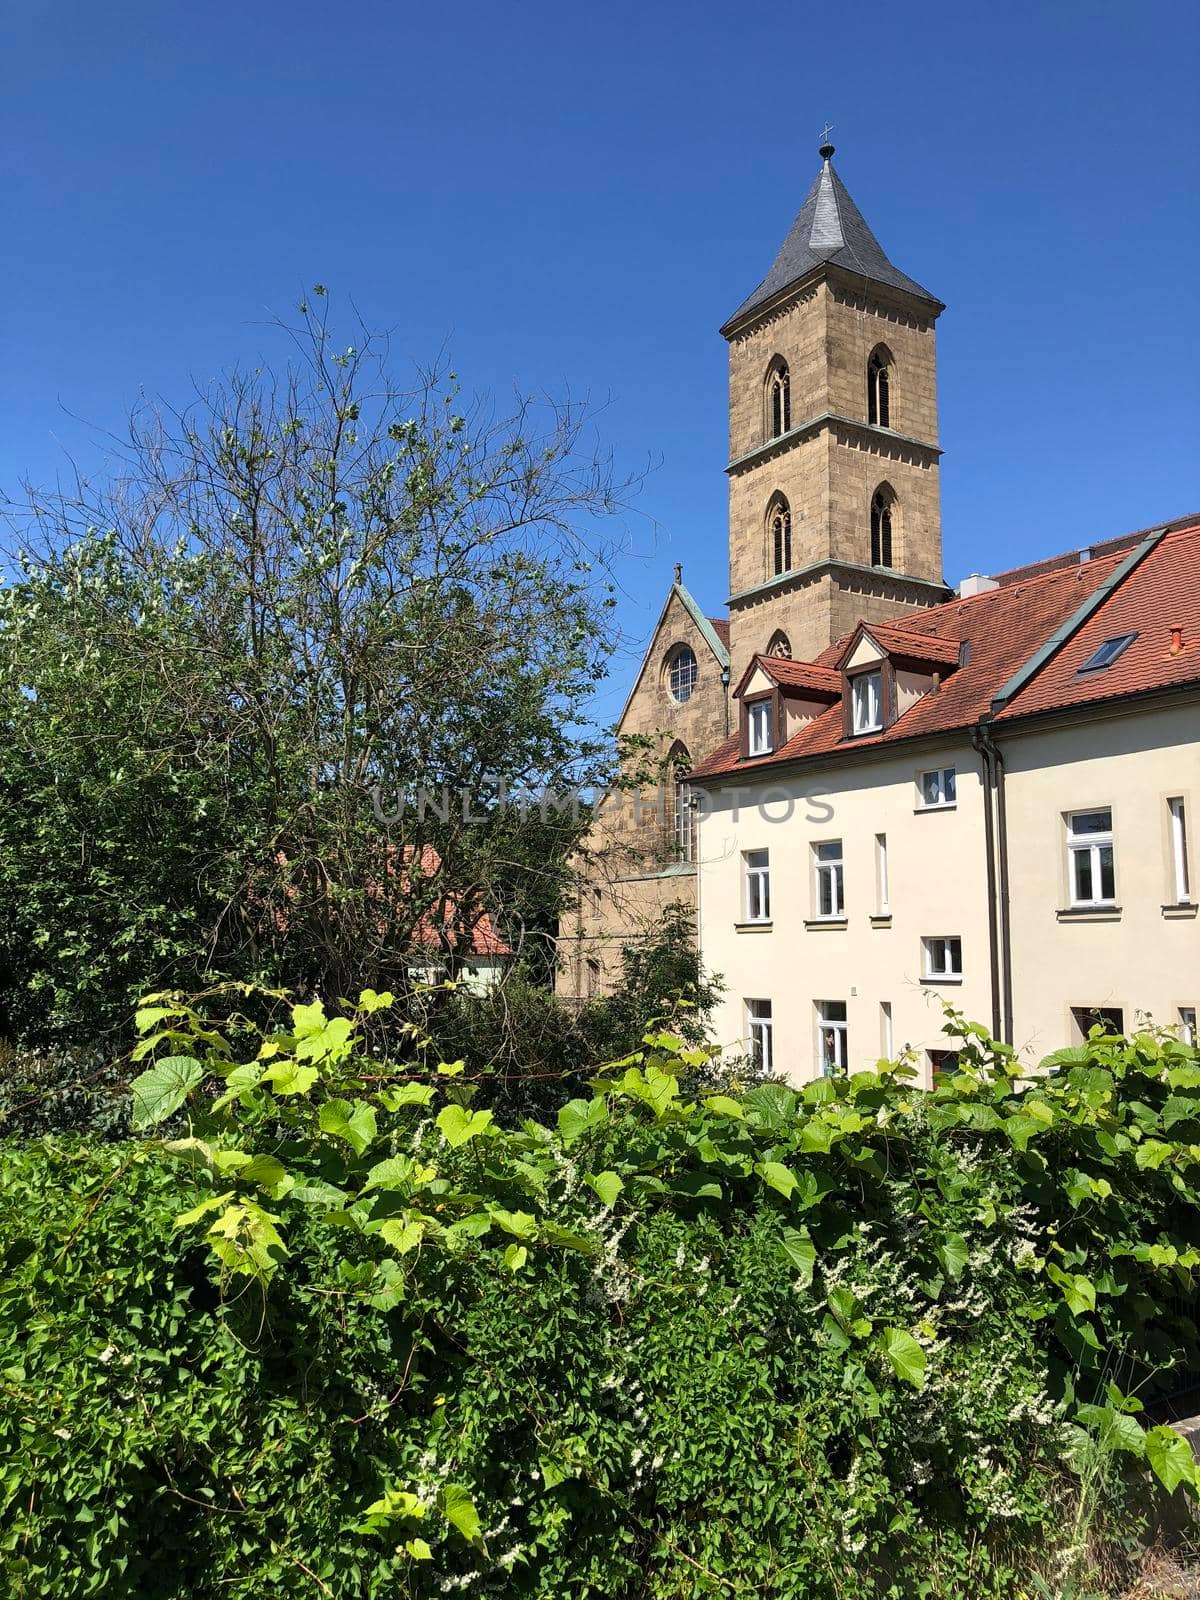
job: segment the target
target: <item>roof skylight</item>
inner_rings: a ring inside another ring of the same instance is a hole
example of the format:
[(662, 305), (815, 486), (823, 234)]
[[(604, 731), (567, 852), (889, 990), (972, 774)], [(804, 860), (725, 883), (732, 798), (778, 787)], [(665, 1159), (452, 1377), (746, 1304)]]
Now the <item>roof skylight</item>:
[(1136, 638), (1137, 633), (1128, 633), (1105, 640), (1078, 670), (1081, 674), (1102, 670), (1112, 665)]

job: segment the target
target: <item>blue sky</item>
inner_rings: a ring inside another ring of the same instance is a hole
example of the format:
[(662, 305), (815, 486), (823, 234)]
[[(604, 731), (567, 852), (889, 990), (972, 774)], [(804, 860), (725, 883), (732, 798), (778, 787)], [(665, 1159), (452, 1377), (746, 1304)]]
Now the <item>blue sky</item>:
[(950, 582), (1200, 508), (1195, 300), (1200, 221), (1194, 78), (1200, 56), (1200, 10), (1188, 3), (848, 6), (647, 3), (418, 6), (369, 0), (344, 8), (298, 0), (204, 6), (46, 1), (6, 10), (0, 135), (6, 218), (0, 490), (98, 463), (100, 427), (116, 426), (141, 389), (175, 398), (230, 363), (283, 354), (264, 325), (316, 280), (355, 300), (369, 323), (394, 329), (396, 352), (428, 360), (447, 342), (466, 383), (479, 390), (570, 390), (604, 404), (599, 428), (624, 468), (655, 464), (626, 529), (621, 620), (632, 641), (599, 705), (614, 715), (676, 563), (707, 610), (726, 599), (726, 350), (715, 330), (765, 273), (818, 168), (817, 134), (832, 121), (838, 171), (894, 262), (948, 303), (939, 327), (945, 565)]

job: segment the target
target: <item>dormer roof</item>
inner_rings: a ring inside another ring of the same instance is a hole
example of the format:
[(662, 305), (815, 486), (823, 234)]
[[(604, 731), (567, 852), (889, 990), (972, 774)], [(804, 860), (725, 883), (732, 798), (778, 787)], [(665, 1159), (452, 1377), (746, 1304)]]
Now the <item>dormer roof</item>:
[(839, 673), (831, 668), (814, 663), (767, 655), (757, 654), (751, 659), (734, 692), (735, 697), (741, 697), (756, 671), (760, 671), (774, 684), (784, 689), (815, 699), (837, 700), (841, 693), (841, 679)]
[(953, 668), (959, 666), (962, 650), (962, 641), (919, 631), (914, 628), (893, 624), (872, 622), (859, 624), (842, 651), (837, 663), (838, 669), (845, 671), (865, 639), (871, 641), (882, 656), (936, 669)]

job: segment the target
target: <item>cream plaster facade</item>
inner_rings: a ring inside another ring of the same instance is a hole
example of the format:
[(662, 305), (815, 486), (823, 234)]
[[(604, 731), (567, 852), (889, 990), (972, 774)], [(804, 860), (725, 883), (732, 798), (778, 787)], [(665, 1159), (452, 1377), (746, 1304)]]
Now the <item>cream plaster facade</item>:
[[(997, 872), (998, 979), (993, 987), (983, 777), (979, 759), (966, 733), (936, 741), (905, 742), (865, 759), (851, 755), (760, 776), (734, 775), (706, 782), (699, 832), (699, 926), (703, 960), (728, 986), (713, 1022), (714, 1038), (736, 1054), (747, 1050), (750, 1000), (771, 1001), (775, 1071), (798, 1083), (819, 1073), (819, 1003), (845, 1003), (849, 1069), (866, 1068), (882, 1056), (912, 1049), (924, 1085), (931, 1083), (932, 1051), (953, 1047), (942, 1033), (942, 1000), (989, 1027), (1004, 1007), (1003, 910)], [(1117, 1007), (1129, 1032), (1144, 1020), (1174, 1028), (1200, 1003), (1200, 697), (1194, 692), (1165, 703), (989, 727), (1005, 761), (1012, 1041), (1028, 1066), (1080, 1037), (1078, 1012)], [(1112, 811), (1117, 905), (1110, 909), (1073, 911), (1069, 894), (1066, 819), (1070, 811)], [(840, 839), (844, 863), (845, 917), (823, 921), (817, 915), (814, 846)], [(747, 920), (745, 852), (769, 851), (771, 918), (766, 924)], [(961, 981), (928, 978), (922, 940), (932, 937), (961, 939)], [(917, 775), (953, 766), (957, 795), (953, 806), (923, 807)], [(1191, 899), (1182, 903), (1169, 800), (1182, 800), (1188, 833), (1186, 867)], [(878, 836), (886, 838), (887, 900), (881, 905)]]
[[(1013, 1038), (1025, 1059), (1033, 1060), (1079, 1037), (1073, 1008), (1118, 1007), (1130, 1032), (1144, 1012), (1159, 1026), (1178, 1025), (1181, 1007), (1200, 1008), (1200, 927), (1196, 902), (1200, 895), (1200, 699), (1192, 696), (1169, 704), (1016, 733), (996, 729), (1007, 768), (1008, 841), (1013, 959)], [(1066, 817), (1071, 811), (1112, 810), (1117, 909), (1071, 913), (1067, 873)], [(1168, 800), (1183, 799), (1188, 838), (1190, 904), (1179, 904)]]
[[(802, 772), (706, 784), (699, 831), (699, 928), (704, 965), (727, 985), (712, 1022), (714, 1040), (736, 1052), (745, 1050), (748, 1000), (765, 999), (772, 1003), (776, 1071), (798, 1083), (818, 1075), (818, 1004), (841, 1001), (847, 1008), (848, 1066), (858, 1070), (908, 1046), (918, 1053), (923, 1083), (930, 1081), (928, 1051), (946, 1047), (941, 999), (985, 1021), (990, 1016), (988, 898), (983, 845), (983, 789), (978, 758), (966, 739), (903, 748), (874, 761), (806, 764)], [(814, 846), (837, 839), (843, 848), (845, 916), (824, 922), (817, 916)], [(769, 925), (748, 922), (745, 901), (745, 851), (769, 851), (772, 917)], [(960, 937), (963, 974), (960, 982), (930, 981), (923, 976), (922, 940), (927, 937)], [(955, 767), (958, 797), (953, 807), (923, 808), (919, 798), (919, 772)], [(881, 892), (878, 836), (886, 841), (887, 898)], [(891, 1037), (887, 1036), (883, 1005), (891, 1008)]]

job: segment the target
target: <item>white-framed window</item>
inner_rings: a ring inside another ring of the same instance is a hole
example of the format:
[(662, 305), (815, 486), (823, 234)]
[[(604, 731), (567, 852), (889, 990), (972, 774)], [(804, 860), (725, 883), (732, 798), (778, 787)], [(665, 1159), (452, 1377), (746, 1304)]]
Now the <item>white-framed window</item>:
[(749, 1053), (756, 1066), (765, 1074), (773, 1072), (773, 1026), (772, 1001), (763, 999), (747, 999), (746, 1003), (748, 1043)]
[(923, 974), (926, 979), (937, 981), (954, 981), (962, 978), (962, 939), (957, 936), (928, 936), (922, 939), (923, 953)]
[(813, 844), (815, 918), (820, 919), (842, 919), (845, 913), (843, 845), (841, 840)]
[(1180, 1006), (1179, 1011), (1179, 1035), (1183, 1043), (1193, 1047), (1200, 1043), (1200, 1035), (1197, 1031), (1197, 1009), (1193, 1006)]
[(1185, 802), (1182, 797), (1168, 799), (1171, 845), (1174, 874), (1175, 901), (1179, 904), (1188, 903), (1191, 899)]
[(883, 916), (890, 915), (889, 865), (887, 836), (883, 833), (875, 834), (876, 902), (877, 915)]
[(751, 756), (769, 753), (772, 749), (771, 704), (770, 699), (751, 702), (748, 707), (748, 752)]
[(892, 1007), (890, 1002), (880, 1002), (880, 1032), (881, 1054), (883, 1059), (890, 1060), (894, 1057), (894, 1046)]
[(743, 852), (745, 887), (745, 920), (752, 922), (765, 922), (771, 919), (769, 851), (765, 849)]
[(847, 1013), (846, 1003), (841, 1001), (817, 1001), (817, 1028), (818, 1058), (822, 1076), (829, 1076), (846, 1070), (848, 1057)]
[(918, 780), (919, 804), (920, 809), (932, 809), (952, 807), (956, 805), (956, 768), (948, 767), (920, 772)]
[(1067, 817), (1068, 876), (1071, 905), (1079, 907), (1115, 905), (1115, 871), (1111, 808), (1069, 813)]
[(852, 707), (852, 730), (855, 735), (878, 731), (882, 729), (882, 670), (873, 670), (856, 675), (851, 681)]

